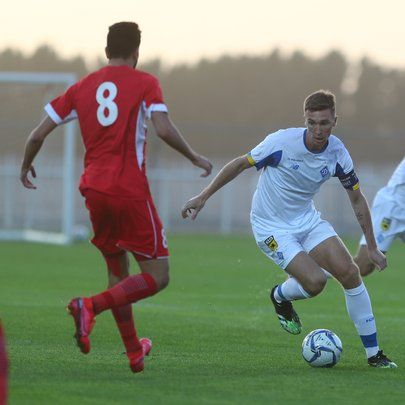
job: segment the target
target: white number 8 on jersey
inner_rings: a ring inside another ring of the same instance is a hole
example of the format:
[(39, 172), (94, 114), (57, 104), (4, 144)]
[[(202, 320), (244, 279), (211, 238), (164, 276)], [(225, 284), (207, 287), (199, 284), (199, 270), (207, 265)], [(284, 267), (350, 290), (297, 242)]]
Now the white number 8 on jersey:
[[(118, 108), (117, 104), (113, 102), (117, 95), (117, 89), (116, 85), (112, 82), (103, 82), (98, 88), (96, 94), (96, 99), (99, 105), (97, 112), (97, 118), (100, 124), (105, 127), (113, 124), (116, 120), (118, 116)], [(108, 91), (107, 97), (103, 97), (106, 90)]]

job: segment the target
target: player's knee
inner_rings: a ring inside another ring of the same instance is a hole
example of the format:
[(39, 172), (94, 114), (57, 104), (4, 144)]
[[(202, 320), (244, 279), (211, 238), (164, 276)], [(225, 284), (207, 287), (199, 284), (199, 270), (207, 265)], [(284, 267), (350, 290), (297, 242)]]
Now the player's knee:
[(157, 289), (159, 291), (163, 290), (164, 289), (168, 286), (169, 282), (169, 273), (167, 272), (160, 272), (152, 275), (156, 283)]
[(361, 279), (359, 268), (357, 264), (353, 262), (352, 261), (340, 275), (338, 278), (339, 282), (341, 283), (344, 288), (353, 288), (359, 285), (359, 283)]
[(307, 293), (312, 297), (316, 296), (322, 292), (327, 282), (327, 278), (324, 272), (320, 272), (308, 279), (306, 282), (304, 288)]
[(160, 291), (164, 289), (168, 286), (170, 280), (169, 273), (169, 267), (168, 263), (166, 263), (156, 271), (153, 274), (154, 277), (157, 285), (158, 290)]
[(163, 275), (162, 276), (160, 280), (159, 286), (159, 290), (162, 290), (168, 286), (170, 280), (169, 273), (170, 272), (168, 272)]

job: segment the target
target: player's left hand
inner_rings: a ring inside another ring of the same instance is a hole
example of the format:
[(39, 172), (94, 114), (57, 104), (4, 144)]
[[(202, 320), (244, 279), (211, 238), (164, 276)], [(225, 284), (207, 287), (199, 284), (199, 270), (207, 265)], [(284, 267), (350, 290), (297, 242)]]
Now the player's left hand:
[(369, 257), (372, 262), (378, 267), (380, 271), (384, 270), (387, 266), (387, 260), (385, 255), (377, 248), (373, 249), (369, 249), (368, 252)]
[(190, 214), (192, 220), (196, 220), (195, 219), (200, 211), (204, 206), (205, 205), (205, 201), (202, 195), (201, 194), (199, 195), (194, 197), (189, 200), (183, 207), (181, 212), (183, 218), (188, 218)]
[(192, 162), (195, 166), (202, 168), (204, 171), (205, 172), (201, 174), (201, 177), (206, 177), (210, 175), (213, 167), (212, 163), (205, 157), (201, 155), (196, 155), (196, 156)]
[(36, 173), (34, 168), (32, 165), (28, 168), (21, 168), (20, 177), (20, 181), (22, 182), (23, 186), (29, 189), (34, 189), (38, 188), (28, 179), (28, 174), (31, 173), (32, 177), (35, 178), (36, 178)]

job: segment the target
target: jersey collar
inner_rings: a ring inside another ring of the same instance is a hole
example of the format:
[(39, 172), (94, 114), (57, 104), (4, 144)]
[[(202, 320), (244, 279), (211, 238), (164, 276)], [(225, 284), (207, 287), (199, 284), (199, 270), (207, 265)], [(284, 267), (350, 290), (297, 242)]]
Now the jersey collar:
[(308, 148), (306, 144), (306, 140), (307, 130), (306, 128), (303, 133), (303, 142), (306, 149), (310, 152), (314, 154), (319, 154), (325, 151), (328, 146), (329, 142), (329, 139), (326, 143), (322, 149), (318, 151), (313, 151)]

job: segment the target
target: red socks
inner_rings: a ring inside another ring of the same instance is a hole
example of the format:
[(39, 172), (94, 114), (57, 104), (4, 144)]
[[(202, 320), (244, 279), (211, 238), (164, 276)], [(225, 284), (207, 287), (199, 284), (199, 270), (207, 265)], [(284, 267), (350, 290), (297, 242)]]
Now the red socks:
[(142, 347), (137, 336), (135, 328), (131, 305), (129, 304), (120, 307), (116, 307), (112, 308), (112, 312), (119, 330), (121, 337), (126, 349), (127, 353), (131, 352), (135, 352), (143, 348)]
[(2, 328), (1, 321), (0, 322), (0, 405), (6, 404), (7, 400), (7, 380), (8, 366), (8, 362), (5, 345), (5, 341)]
[(140, 273), (142, 274), (133, 275), (126, 278), (113, 287), (101, 293), (91, 297), (93, 304), (93, 308), (95, 315), (108, 309), (119, 307), (136, 302), (144, 298), (154, 295), (157, 291), (157, 286), (155, 281), (151, 275), (147, 273)]

